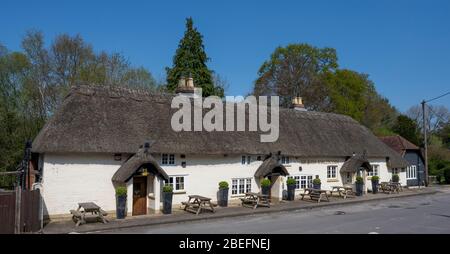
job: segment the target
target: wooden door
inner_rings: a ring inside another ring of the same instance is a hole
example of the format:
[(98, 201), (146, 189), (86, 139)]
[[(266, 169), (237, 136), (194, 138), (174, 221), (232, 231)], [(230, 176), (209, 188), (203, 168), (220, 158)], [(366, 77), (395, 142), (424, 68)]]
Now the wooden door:
[(132, 215), (142, 215), (147, 214), (147, 177), (134, 177), (133, 180), (133, 208)]

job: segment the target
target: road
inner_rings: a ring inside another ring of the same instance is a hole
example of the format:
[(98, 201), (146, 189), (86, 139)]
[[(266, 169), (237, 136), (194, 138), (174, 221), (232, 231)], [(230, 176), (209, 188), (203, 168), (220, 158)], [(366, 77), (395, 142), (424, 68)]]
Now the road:
[(351, 205), (318, 209), (250, 216), (203, 221), (122, 229), (103, 233), (123, 233), (168, 234), (173, 233), (190, 234), (200, 233), (204, 234), (219, 233), (270, 233), (274, 234), (283, 233), (298, 233), (309, 234), (320, 233), (324, 234), (331, 233), (341, 234), (346, 233), (375, 234), (422, 233), (450, 233), (450, 192), (440, 193), (433, 195), (428, 195)]

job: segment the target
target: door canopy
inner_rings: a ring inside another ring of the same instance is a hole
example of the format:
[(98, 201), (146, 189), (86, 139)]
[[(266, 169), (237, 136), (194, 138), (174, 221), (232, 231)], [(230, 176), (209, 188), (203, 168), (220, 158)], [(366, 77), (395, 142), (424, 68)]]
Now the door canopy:
[(149, 152), (148, 145), (144, 145), (144, 147), (139, 149), (138, 152), (125, 162), (115, 173), (112, 178), (113, 183), (124, 183), (128, 181), (137, 171), (141, 169), (141, 166), (146, 165), (150, 173), (161, 177), (165, 180), (168, 180), (169, 178), (166, 172), (162, 169), (154, 158)]
[(354, 173), (358, 171), (358, 170), (362, 168), (366, 170), (367, 171), (372, 171), (372, 167), (367, 159), (364, 155), (353, 155), (346, 160), (340, 170), (341, 173), (349, 173), (347, 172)]
[(254, 176), (258, 178), (261, 177), (266, 177), (272, 174), (279, 174), (283, 176), (289, 175), (289, 174), (287, 170), (280, 162), (279, 156), (275, 155), (276, 156), (270, 155), (266, 157), (266, 158), (263, 162), (259, 167), (255, 173)]

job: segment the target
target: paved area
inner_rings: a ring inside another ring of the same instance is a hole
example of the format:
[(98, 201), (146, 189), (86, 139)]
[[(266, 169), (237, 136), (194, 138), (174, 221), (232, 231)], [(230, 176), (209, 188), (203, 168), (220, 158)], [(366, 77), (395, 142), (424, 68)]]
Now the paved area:
[[(375, 195), (369, 194), (362, 197), (344, 199), (336, 197), (331, 198), (331, 202), (322, 202), (319, 204), (307, 201), (302, 201), (298, 200), (291, 202), (280, 203), (269, 208), (257, 208), (256, 210), (240, 207), (218, 208), (216, 213), (204, 213), (197, 215), (185, 212), (180, 212), (170, 215), (153, 215), (130, 217), (124, 220), (117, 220), (110, 218), (111, 222), (107, 224), (97, 223), (89, 223), (76, 228), (71, 220), (52, 222), (44, 228), (43, 233), (66, 233), (77, 232), (82, 233), (108, 231), (114, 232), (114, 230), (127, 229), (120, 232), (123, 233), (140, 233), (145, 232), (152, 233), (154, 229), (159, 228), (158, 225), (162, 225), (160, 233), (167, 232), (188, 233), (181, 228), (174, 227), (172, 231), (168, 231), (177, 223), (191, 223), (192, 229), (196, 227), (194, 222), (199, 222), (198, 225), (215, 225), (218, 219), (222, 219), (226, 225), (228, 220), (231, 222), (243, 220), (258, 220), (258, 218), (274, 218), (283, 212), (290, 214), (287, 216), (303, 216), (310, 213), (311, 209), (315, 210), (329, 208), (333, 211), (334, 207), (356, 205), (356, 207), (362, 203), (372, 203), (380, 201), (380, 204), (389, 200), (395, 203), (401, 201), (395, 201), (418, 195), (418, 198), (423, 198), (439, 191), (443, 191), (442, 188), (428, 188), (417, 190), (407, 190), (398, 194), (381, 194)], [(252, 230), (246, 231), (244, 226), (240, 232), (239, 226), (235, 229), (226, 230), (222, 233), (228, 232), (232, 233), (236, 232), (261, 233), (268, 231), (263, 227)], [(205, 226), (191, 232), (200, 233), (211, 233), (212, 230)], [(142, 226), (148, 227), (142, 229), (142, 232), (137, 229)], [(212, 232), (220, 233), (223, 231), (217, 230), (213, 230)], [(283, 217), (287, 218), (285, 214)], [(210, 224), (213, 220), (215, 222)]]
[(193, 222), (164, 225), (139, 227), (109, 231), (103, 233), (136, 233), (155, 234), (176, 233), (181, 234), (204, 233), (270, 233), (274, 234), (281, 233), (303, 233), (307, 234), (318, 233), (360, 233), (364, 234), (391, 233), (431, 233), (435, 234), (444, 233), (450, 233), (450, 193), (438, 193), (440, 194), (404, 198), (334, 207), (327, 207), (305, 211), (285, 212), (254, 216), (248, 216), (236, 218), (227, 218), (204, 222)]

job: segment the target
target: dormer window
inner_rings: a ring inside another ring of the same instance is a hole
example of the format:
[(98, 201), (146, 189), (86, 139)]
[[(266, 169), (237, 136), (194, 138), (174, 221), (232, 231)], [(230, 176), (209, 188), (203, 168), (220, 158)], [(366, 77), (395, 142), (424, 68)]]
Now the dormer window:
[(286, 165), (290, 164), (290, 160), (289, 156), (282, 156), (281, 159), (281, 163), (284, 165)]
[(243, 155), (241, 158), (241, 164), (244, 165), (249, 165), (251, 162), (251, 156), (247, 156)]
[(173, 154), (162, 154), (161, 159), (161, 165), (175, 165), (175, 155)]

